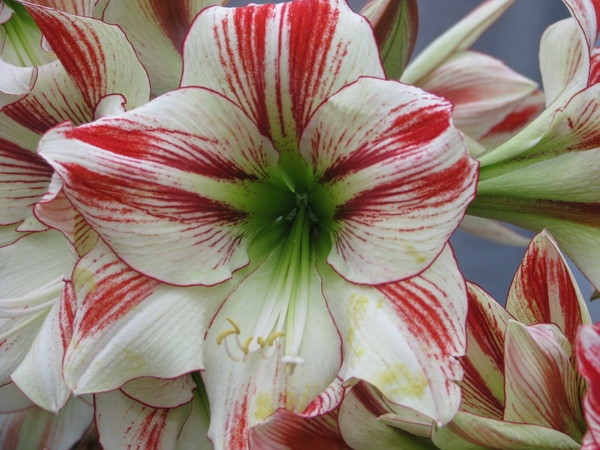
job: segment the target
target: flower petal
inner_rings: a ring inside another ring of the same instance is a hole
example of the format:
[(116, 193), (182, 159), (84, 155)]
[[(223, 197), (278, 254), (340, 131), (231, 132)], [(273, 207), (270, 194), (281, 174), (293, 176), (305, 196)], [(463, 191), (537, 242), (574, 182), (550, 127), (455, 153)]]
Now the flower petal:
[(416, 0), (371, 0), (361, 9), (360, 14), (366, 17), (372, 25), (387, 79), (398, 80), (408, 63), (416, 43), (418, 26), (418, 9)]
[(473, 235), (508, 245), (519, 246), (528, 246), (530, 239), (522, 235), (498, 221), (467, 215), (465, 215), (458, 228)]
[[(308, 308), (299, 353), (306, 363), (297, 365), (293, 369), (282, 362), (286, 343), (275, 339), (272, 346), (265, 344), (263, 357), (260, 350), (246, 355), (243, 361), (234, 361), (228, 356), (224, 347), (227, 341), (217, 345), (218, 335), (233, 327), (225, 318), (229, 317), (239, 324), (241, 342), (253, 333), (260, 319), (259, 312), (279, 257), (278, 252), (274, 252), (244, 279), (236, 282), (237, 288), (228, 298), (213, 321), (206, 338), (205, 353), (206, 368), (203, 375), (211, 406), (211, 424), (209, 436), (217, 449), (237, 450), (247, 448), (249, 429), (266, 419), (281, 407), (296, 413), (314, 414), (315, 408), (322, 409), (324, 398), (312, 403), (335, 379), (341, 365), (341, 344), (339, 335), (324, 301), (318, 276), (313, 266), (310, 275)], [(233, 344), (232, 357), (244, 356), (243, 351)], [(264, 359), (272, 349), (274, 354)], [(288, 321), (295, 318), (288, 316)]]
[(545, 95), (540, 89), (534, 91), (531, 95), (526, 98), (502, 121), (494, 126), (490, 131), (480, 138), (480, 142), (487, 148), (493, 148), (518, 132), (540, 114), (545, 105)]
[(355, 450), (370, 450), (374, 448), (387, 449), (420, 450), (427, 450), (436, 448), (429, 440), (409, 433), (398, 428), (393, 427), (378, 419), (391, 412), (389, 407), (376, 390), (364, 382), (360, 382), (347, 394), (340, 409), (339, 418), (339, 425), (341, 433), (347, 443)]
[(338, 426), (338, 409), (334, 410), (324, 415), (306, 418), (284, 409), (279, 409), (262, 423), (251, 428), (249, 434), (249, 448), (265, 450), (300, 450), (325, 448), (331, 450), (350, 450), (354, 448), (347, 445), (341, 435)]
[(164, 408), (175, 408), (188, 403), (194, 399), (193, 391), (196, 387), (192, 378), (190, 375), (185, 375), (172, 380), (168, 380), (153, 378), (139, 378), (128, 382), (120, 388), (121, 392), (136, 401), (150, 407), (159, 409)]
[(596, 442), (596, 446), (600, 444), (600, 347), (600, 325), (584, 325), (579, 331), (576, 350), (577, 356), (578, 370), (588, 383), (588, 389), (583, 402), (584, 413), (591, 437)]
[[(566, 19), (550, 26), (543, 34), (540, 46), (540, 67), (546, 99), (546, 104), (550, 105), (556, 101), (552, 108), (556, 109), (561, 106), (575, 94), (587, 86), (590, 66), (590, 49), (582, 41), (581, 30), (576, 20), (572, 19)], [(590, 3), (586, 0), (579, 3)]]
[(102, 97), (108, 94), (121, 93), (127, 100), (128, 109), (142, 105), (149, 100), (150, 88), (148, 78), (131, 45), (120, 28), (109, 25), (100, 20), (65, 13), (57, 10), (31, 4), (27, 4), (28, 10), (50, 45), (66, 71), (82, 94), (87, 106), (93, 110)]
[(184, 289), (163, 285), (132, 270), (120, 261), (102, 241), (98, 241), (93, 250), (80, 260), (74, 271), (73, 283), (81, 303), (78, 310), (72, 338), (65, 357), (64, 378), (76, 394), (111, 390), (119, 387), (127, 381), (142, 376), (161, 378), (174, 378), (203, 367), (202, 350), (203, 336), (210, 320), (227, 294), (227, 285), (214, 288), (209, 293), (207, 288), (194, 288)]
[(182, 61), (183, 41), (194, 18), (204, 8), (213, 5), (226, 3), (220, 0), (203, 0), (183, 1), (179, 0), (166, 2), (151, 0), (134, 0), (125, 2), (119, 1), (109, 2), (102, 19), (108, 23), (117, 24), (123, 29), (148, 73), (152, 86), (152, 95), (157, 96), (178, 87), (182, 73)]
[(23, 361), (11, 376), (12, 381), (33, 401), (39, 406), (56, 413), (65, 405), (71, 393), (63, 378), (62, 364), (66, 348), (71, 338), (73, 322), (77, 306), (75, 294), (71, 283), (65, 283), (65, 287), (59, 300), (54, 305), (48, 314), (29, 351)]
[(426, 76), (439, 66), (448, 58), (457, 52), (468, 49), (493, 23), (497, 21), (508, 8), (513, 4), (516, 0), (487, 0), (435, 40), (418, 55), (409, 65), (403, 74), (401, 81), (407, 84), (418, 84)]
[(93, 409), (82, 400), (72, 397), (58, 415), (34, 406), (20, 412), (0, 414), (0, 448), (7, 449), (41, 449), (45, 448), (62, 449), (68, 449), (78, 442), (89, 427), (93, 419)]
[(0, 354), (2, 354), (2, 365), (0, 365), (0, 385), (7, 383), (9, 375), (13, 373), (27, 353), (53, 305), (59, 298), (64, 286), (63, 279), (72, 266), (66, 240), (61, 234), (55, 231), (29, 234), (10, 245), (0, 249), (0, 272), (2, 279), (0, 286)]
[(470, 51), (464, 51), (454, 54), (419, 83), (419, 87), (426, 91), (445, 98), (454, 104), (453, 121), (455, 126), (475, 139), (479, 139), (507, 117), (522, 101), (535, 91), (537, 84), (513, 71), (500, 60), (478, 52)]
[(344, 365), (340, 373), (345, 381), (352, 378), (365, 380), (379, 389), (391, 402), (408, 407), (431, 418), (436, 422), (447, 423), (457, 410), (460, 400), (460, 390), (454, 381), (462, 379), (462, 369), (455, 357), (464, 354), (465, 346), (466, 293), (463, 279), (459, 272), (451, 250), (448, 246), (431, 266), (420, 275), (401, 282), (371, 287), (351, 284), (339, 276), (323, 263), (318, 269), (323, 279), (323, 291), (336, 323), (344, 340)]
[[(505, 352), (505, 390), (506, 394), (504, 420), (508, 422), (518, 422), (544, 426), (562, 432), (580, 443), (585, 431), (585, 424), (580, 404), (579, 379), (570, 362), (570, 346), (556, 325), (546, 324), (526, 326), (514, 321), (510, 321), (506, 331)], [(563, 346), (568, 347), (569, 353), (565, 352)]]
[(0, 57), (0, 110), (6, 106), (19, 100), (29, 93), (37, 78), (37, 69), (32, 67), (21, 67), (6, 63)]
[(301, 139), (300, 148), (317, 182), (323, 186), (333, 210), (324, 212), (333, 216), (332, 236), (333, 246), (327, 260), (336, 271), (353, 283), (376, 284), (399, 280), (415, 275), (427, 267), (439, 253), (462, 218), (464, 209), (474, 194), (477, 165), (468, 155), (460, 135), (450, 124), (451, 104), (416, 88), (395, 82), (362, 77), (358, 82), (346, 87), (323, 103), (311, 119)]
[(186, 405), (172, 409), (158, 409), (146, 406), (129, 398), (118, 390), (94, 395), (95, 416), (100, 442), (105, 449), (143, 449), (154, 450), (175, 448), (175, 444), (182, 425), (190, 411), (190, 405)]
[(460, 383), (463, 394), (461, 406), (463, 410), (487, 417), (501, 419), (503, 415), (504, 405), (504, 336), (507, 325), (511, 317), (499, 304), (477, 285), (468, 282), (468, 291), (469, 305), (467, 319), (467, 355), (460, 360), (465, 372), (463, 381)]
[(516, 423), (511, 423), (479, 416), (466, 412), (458, 412), (451, 424), (433, 432), (433, 441), (441, 450), (480, 450), (492, 448), (498, 450), (577, 450), (581, 445), (568, 436), (552, 429), (536, 425)]
[(279, 151), (293, 153), (296, 142), (309, 118), (322, 101), (361, 75), (385, 78), (371, 28), (366, 19), (353, 13), (344, 0), (302, 0), (280, 4), (251, 5), (244, 8), (208, 8), (200, 14), (192, 26), (184, 46), (184, 72), (181, 85), (207, 87), (221, 93), (236, 103), (255, 121), (261, 133), (270, 138)]
[(591, 319), (586, 305), (572, 273), (556, 245), (545, 230), (536, 236), (532, 241), (515, 275), (507, 298), (506, 309), (519, 321), (527, 325), (542, 323), (552, 323), (557, 324), (573, 347), (575, 345), (577, 329), (582, 324), (591, 323)]
[(26, 409), (34, 405), (35, 404), (19, 390), (14, 383), (8, 383), (1, 387), (0, 388), (0, 413), (14, 412)]
[(31, 151), (0, 137), (0, 224), (5, 225), (22, 223), (33, 217), (32, 207), (46, 193), (53, 171), (43, 159)]
[(48, 159), (64, 181), (63, 191), (88, 222), (128, 265), (147, 275), (168, 283), (183, 285), (198, 284), (215, 284), (231, 277), (232, 272), (248, 263), (247, 248), (251, 236), (248, 231), (249, 214), (246, 210), (254, 200), (247, 195), (253, 194), (265, 202), (265, 196), (251, 192), (264, 181), (277, 163), (277, 153), (238, 107), (221, 96), (205, 89), (187, 88), (169, 93), (134, 111), (75, 128), (65, 124), (47, 133), (40, 143), (41, 154)]

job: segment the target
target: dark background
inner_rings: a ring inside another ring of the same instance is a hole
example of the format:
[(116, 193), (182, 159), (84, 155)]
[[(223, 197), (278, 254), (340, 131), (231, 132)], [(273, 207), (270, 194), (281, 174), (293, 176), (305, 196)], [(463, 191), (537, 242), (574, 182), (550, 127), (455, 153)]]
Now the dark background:
[[(541, 36), (547, 26), (559, 20), (569, 17), (569, 11), (561, 0), (517, 0), (501, 19), (492, 26), (472, 48), (492, 55), (502, 60), (515, 70), (541, 84), (538, 55)], [(513, 276), (525, 252), (525, 248), (507, 246), (478, 238), (458, 230), (451, 239), (462, 271), (467, 279), (478, 284), (488, 291), (499, 303), (504, 303)], [(419, 0), (419, 33), (415, 51), (415, 55), (429, 43), (480, 4), (482, 0)], [(590, 297), (592, 290), (591, 285), (572, 263), (571, 265), (583, 294), (586, 299)], [(590, 310), (595, 323), (600, 320), (600, 301), (590, 304)], [(350, 5), (355, 11), (359, 11), (365, 3), (361, 0), (349, 0)], [(228, 6), (240, 6), (246, 3), (242, 0), (232, 0)], [(528, 236), (533, 236), (530, 232), (522, 231)]]

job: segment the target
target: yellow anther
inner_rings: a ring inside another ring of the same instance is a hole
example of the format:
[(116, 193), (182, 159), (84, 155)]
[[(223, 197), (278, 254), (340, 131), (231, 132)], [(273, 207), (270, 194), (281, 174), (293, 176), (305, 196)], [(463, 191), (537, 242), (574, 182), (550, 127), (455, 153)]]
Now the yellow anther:
[(257, 336), (257, 341), (261, 348), (264, 348), (265, 344), (265, 339), (260, 336), (258, 338)]
[(274, 340), (280, 337), (284, 337), (286, 333), (279, 331), (278, 332), (274, 332), (270, 334), (267, 341), (270, 346), (272, 346), (274, 342)]
[(224, 339), (228, 336), (232, 334), (240, 334), (235, 330), (229, 329), (231, 330), (227, 330), (219, 334), (219, 335), (217, 338), (217, 344), (220, 345)]
[(251, 343), (253, 338), (251, 337), (249, 337), (246, 341), (242, 348), (243, 352), (247, 355), (249, 354), (249, 347)]
[(232, 325), (235, 330), (235, 333), (239, 335), (241, 332), (240, 328), (238, 325), (232, 318), (228, 317), (225, 319)]

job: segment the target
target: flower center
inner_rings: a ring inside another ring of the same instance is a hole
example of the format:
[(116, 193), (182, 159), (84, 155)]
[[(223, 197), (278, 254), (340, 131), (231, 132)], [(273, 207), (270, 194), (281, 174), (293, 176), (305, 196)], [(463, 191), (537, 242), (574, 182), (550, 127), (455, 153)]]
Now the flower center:
[[(306, 194), (297, 194), (297, 204), (293, 211), (286, 218), (292, 225), (272, 277), (253, 334), (244, 339), (240, 339), (241, 329), (233, 319), (227, 318), (233, 328), (222, 332), (217, 339), (218, 344), (224, 343), (227, 354), (234, 360), (244, 360), (248, 354), (259, 351), (264, 358), (268, 358), (276, 351), (280, 352), (281, 341), (284, 341), (285, 349), (282, 361), (290, 366), (292, 371), (297, 364), (304, 365), (304, 360), (299, 354), (300, 347), (305, 326), (309, 299), (311, 264), (312, 259), (310, 237), (316, 218), (308, 207)], [(234, 337), (237, 347), (242, 353), (237, 356), (230, 349), (227, 342), (228, 335)]]

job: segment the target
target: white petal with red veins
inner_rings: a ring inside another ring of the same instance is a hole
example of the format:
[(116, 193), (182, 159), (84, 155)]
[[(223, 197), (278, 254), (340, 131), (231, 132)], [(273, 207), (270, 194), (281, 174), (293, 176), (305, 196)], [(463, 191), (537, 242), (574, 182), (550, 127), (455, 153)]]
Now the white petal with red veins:
[(532, 241), (513, 279), (506, 303), (506, 308), (519, 322), (529, 325), (540, 323), (553, 323), (558, 325), (569, 341), (574, 347), (577, 330), (580, 325), (591, 323), (591, 319), (586, 305), (573, 275), (555, 243), (546, 231), (536, 236)]
[(75, 269), (73, 282), (80, 304), (71, 341), (67, 350), (64, 362), (64, 376), (67, 383), (77, 394), (112, 390), (135, 378), (142, 376), (161, 378), (174, 378), (203, 367), (202, 348), (204, 334), (210, 320), (226, 296), (229, 283), (213, 288), (190, 288), (186, 289), (163, 285), (132, 270), (120, 261), (102, 241), (98, 241), (94, 249), (81, 259)]
[(544, 426), (561, 432), (580, 442), (585, 431), (585, 424), (580, 404), (580, 385), (578, 377), (569, 360), (571, 347), (556, 325), (546, 324), (526, 326), (514, 321), (510, 321), (506, 331), (505, 352), (505, 390), (506, 394), (504, 420), (508, 422), (518, 422)]
[(457, 410), (460, 402), (460, 389), (454, 382), (462, 378), (463, 372), (459, 362), (455, 357), (464, 354), (465, 346), (466, 293), (463, 279), (459, 272), (451, 250), (447, 248), (434, 263), (420, 275), (404, 281), (372, 287), (354, 285), (344, 280), (325, 265), (318, 268), (323, 280), (323, 291), (344, 342), (344, 365), (340, 373), (345, 381), (352, 378), (365, 380), (377, 387), (390, 401), (410, 408), (429, 417), (438, 423), (447, 423)]
[(201, 86), (213, 89), (235, 102), (256, 122), (261, 133), (271, 138), (276, 148), (282, 152), (293, 152), (298, 138), (309, 118), (321, 102), (341, 88), (361, 76), (385, 77), (371, 28), (366, 19), (353, 13), (344, 0), (303, 0), (280, 4), (251, 5), (244, 8), (209, 8), (202, 12), (193, 24), (184, 46), (184, 72), (181, 86)]
[(577, 347), (577, 359), (579, 372), (581, 373), (588, 383), (588, 389), (583, 402), (584, 414), (589, 429), (588, 441), (595, 441), (596, 445), (600, 445), (600, 338), (600, 325), (596, 325), (592, 326), (588, 325), (581, 328), (578, 336)]
[(252, 209), (259, 202), (271, 207), (270, 201), (252, 189), (258, 189), (277, 163), (277, 153), (240, 109), (220, 95), (204, 89), (188, 88), (169, 93), (134, 111), (75, 128), (65, 124), (47, 133), (40, 143), (41, 153), (50, 162), (64, 181), (63, 191), (95, 231), (99, 233), (121, 258), (138, 271), (164, 282), (181, 285), (218, 283), (230, 277), (232, 272), (248, 263), (246, 248), (252, 231), (248, 224), (250, 218), (246, 208)]
[[(279, 408), (285, 408), (296, 413), (301, 413), (316, 406), (312, 401), (324, 391), (336, 377), (341, 364), (341, 341), (322, 296), (320, 283), (314, 267), (310, 270), (310, 292), (301, 343), (298, 354), (304, 360), (303, 364), (293, 365), (282, 362), (286, 352), (287, 339), (292, 339), (288, 329), (283, 328), (286, 335), (269, 339), (269, 329), (264, 337), (264, 346), (246, 356), (236, 343), (237, 337), (243, 346), (255, 332), (258, 322), (263, 318), (258, 313), (266, 301), (265, 294), (268, 290), (280, 252), (273, 252), (258, 268), (236, 283), (238, 287), (228, 298), (213, 321), (204, 345), (206, 366), (203, 376), (211, 403), (211, 426), (209, 434), (217, 449), (237, 450), (245, 449), (250, 427), (265, 420)], [(218, 337), (233, 327), (226, 317), (230, 318), (239, 326), (240, 336), (229, 335), (217, 342)], [(288, 318), (295, 326), (299, 326), (299, 319), (293, 316)], [(235, 361), (226, 355), (228, 350), (234, 358), (240, 358), (244, 361)]]
[(168, 450), (175, 449), (177, 438), (181, 428), (190, 411), (190, 404), (173, 409), (158, 409), (146, 406), (133, 400), (118, 390), (94, 395), (95, 417), (100, 442), (105, 450), (131, 449)]
[(474, 195), (477, 165), (468, 155), (460, 135), (450, 124), (451, 106), (446, 101), (415, 88), (395, 82), (362, 77), (358, 82), (346, 87), (323, 103), (311, 119), (302, 136), (299, 147), (314, 174), (315, 179), (325, 191), (333, 211), (325, 211), (333, 216), (332, 237), (333, 247), (327, 259), (336, 271), (351, 282), (373, 284), (395, 281), (415, 275), (427, 267), (439, 253), (462, 218), (467, 205)]
[(537, 84), (512, 70), (501, 61), (482, 53), (471, 51), (464, 51), (454, 55), (419, 83), (419, 87), (426, 91), (445, 98), (454, 104), (453, 121), (455, 126), (475, 139), (481, 138), (495, 126), (506, 118), (513, 109), (536, 89)]

